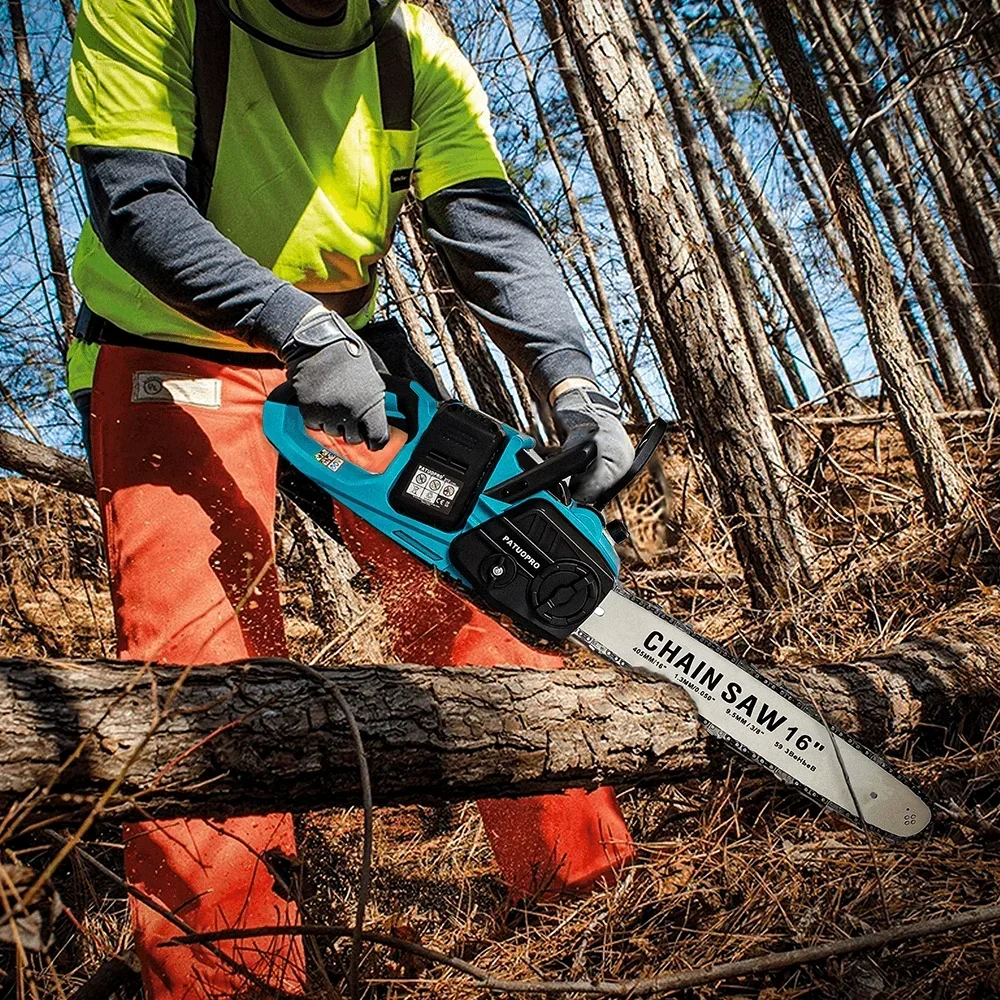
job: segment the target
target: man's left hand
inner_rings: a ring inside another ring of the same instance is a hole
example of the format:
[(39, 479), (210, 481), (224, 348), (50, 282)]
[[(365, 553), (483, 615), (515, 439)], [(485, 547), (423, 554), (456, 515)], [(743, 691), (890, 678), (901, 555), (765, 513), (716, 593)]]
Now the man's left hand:
[(635, 454), (631, 441), (621, 422), (621, 412), (614, 401), (603, 395), (595, 384), (583, 379), (573, 379), (562, 385), (557, 385), (552, 392), (551, 408), (554, 422), (564, 448), (575, 443), (597, 425), (597, 457), (588, 469), (570, 479), (570, 489), (572, 497), (580, 503), (591, 504), (624, 475), (631, 465)]

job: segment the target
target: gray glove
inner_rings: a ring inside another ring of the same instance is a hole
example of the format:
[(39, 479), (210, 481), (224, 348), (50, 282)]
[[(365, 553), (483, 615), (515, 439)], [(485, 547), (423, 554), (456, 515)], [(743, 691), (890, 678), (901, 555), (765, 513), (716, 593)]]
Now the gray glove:
[(364, 441), (370, 450), (379, 450), (389, 441), (389, 434), (384, 402), (385, 386), (364, 343), (340, 316), (319, 306), (303, 317), (279, 351), (296, 394), (306, 427), (340, 437), (352, 445)]
[(619, 480), (631, 466), (635, 453), (630, 439), (621, 422), (619, 407), (612, 401), (594, 388), (570, 388), (559, 394), (551, 407), (554, 424), (564, 447), (571, 446), (590, 432), (596, 423), (597, 458), (587, 470), (572, 477), (570, 481), (571, 496), (580, 503), (593, 503), (606, 490)]

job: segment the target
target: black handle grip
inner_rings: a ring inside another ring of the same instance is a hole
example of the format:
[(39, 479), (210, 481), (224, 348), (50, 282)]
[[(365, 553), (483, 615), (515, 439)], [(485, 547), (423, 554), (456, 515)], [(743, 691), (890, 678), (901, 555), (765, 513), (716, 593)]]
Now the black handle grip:
[(487, 491), (486, 496), (513, 504), (535, 493), (555, 488), (563, 479), (586, 470), (597, 458), (597, 447), (595, 439), (599, 427), (594, 422), (592, 428), (582, 428), (580, 439), (534, 467), (504, 481)]

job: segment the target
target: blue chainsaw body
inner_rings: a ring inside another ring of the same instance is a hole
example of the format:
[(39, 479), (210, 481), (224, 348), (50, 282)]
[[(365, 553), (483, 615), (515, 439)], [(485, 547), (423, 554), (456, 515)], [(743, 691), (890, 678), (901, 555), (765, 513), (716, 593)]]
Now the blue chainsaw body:
[[(405, 429), (409, 438), (383, 473), (373, 474), (351, 464), (334, 449), (322, 446), (309, 434), (289, 388), (282, 386), (264, 403), (263, 420), (265, 435), (287, 461), (336, 500), (425, 563), (469, 588), (500, 612), (545, 638), (563, 638), (590, 614), (618, 578), (620, 563), (600, 512), (558, 495), (561, 481), (541, 473), (555, 463), (533, 457), (534, 440), (455, 401), (439, 402), (418, 384), (391, 380), (385, 401), (390, 422)], [(534, 489), (535, 483), (548, 483), (550, 488)]]

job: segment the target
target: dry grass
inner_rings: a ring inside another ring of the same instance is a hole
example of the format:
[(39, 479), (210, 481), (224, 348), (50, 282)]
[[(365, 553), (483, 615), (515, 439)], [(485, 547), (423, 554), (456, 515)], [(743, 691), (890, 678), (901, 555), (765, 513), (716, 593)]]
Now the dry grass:
[[(912, 744), (896, 747), (901, 768), (958, 818), (942, 818), (932, 836), (915, 843), (866, 842), (861, 832), (737, 761), (724, 778), (655, 789), (619, 791), (640, 850), (639, 861), (617, 885), (579, 901), (511, 906), (496, 875), (475, 805), (378, 811), (370, 923), (460, 956), (507, 978), (635, 978), (801, 946), (996, 901), (1000, 895), (1000, 747), (994, 730), (967, 746), (957, 729), (933, 748)], [(898, 435), (891, 427), (839, 429), (833, 442), (814, 435), (807, 514), (821, 554), (815, 571), (825, 586), (800, 593), (788, 608), (766, 613), (750, 610), (735, 558), (678, 440), (664, 464), (675, 494), (670, 518), (664, 518), (662, 498), (647, 479), (625, 499), (635, 541), (625, 573), (636, 590), (757, 663), (840, 661), (890, 648), (908, 635), (941, 622), (985, 634), (1000, 625), (997, 565), (987, 520), (973, 516), (947, 530), (932, 529), (920, 516), (919, 496)], [(0, 482), (0, 618), (4, 653), (97, 655), (108, 652), (113, 623), (97, 555), (97, 526), (86, 502), (10, 480)], [(989, 1000), (1000, 995), (995, 928), (989, 926), (747, 981), (687, 991), (686, 998), (907, 1000)], [(29, 955), (38, 997), (56, 997), (83, 979), (126, 939), (123, 901), (117, 889), (74, 866), (56, 880), (73, 919), (59, 918), (51, 958)], [(351, 923), (360, 854), (360, 810), (313, 814), (301, 820), (306, 910), (316, 923)], [(371, 994), (448, 997), (475, 993), (461, 976), (374, 948), (365, 958), (365, 972)], [(331, 637), (315, 618), (308, 589), (290, 569), (284, 590), (293, 652), (311, 659)], [(994, 457), (991, 425), (946, 425), (954, 449), (990, 499)], [(0, 995), (14, 988), (14, 958), (0, 946), (0, 982)], [(327, 948), (328, 966), (336, 980), (348, 950), (345, 943)], [(21, 862), (38, 865), (46, 851), (17, 843)], [(111, 867), (120, 868), (120, 850), (110, 845), (94, 848)], [(376, 612), (361, 625), (377, 643), (383, 626)]]

